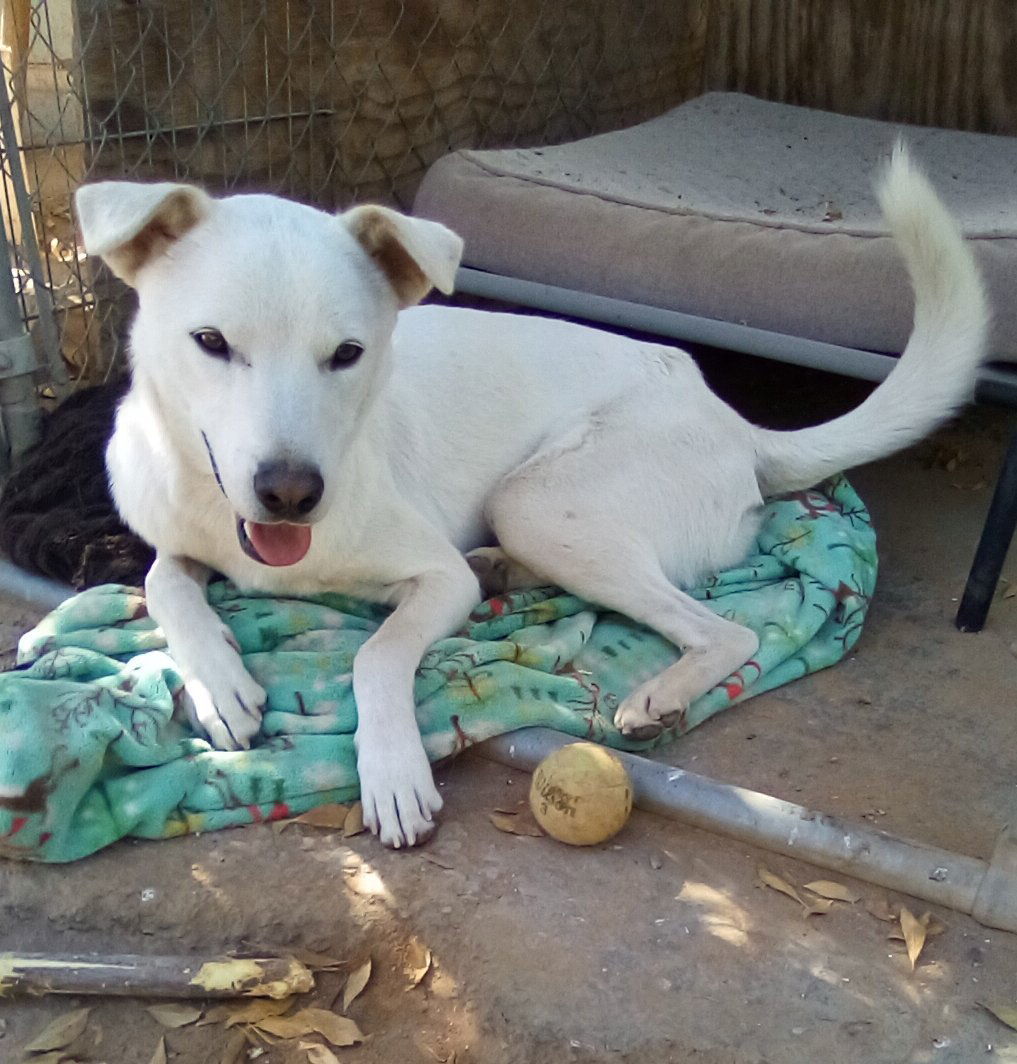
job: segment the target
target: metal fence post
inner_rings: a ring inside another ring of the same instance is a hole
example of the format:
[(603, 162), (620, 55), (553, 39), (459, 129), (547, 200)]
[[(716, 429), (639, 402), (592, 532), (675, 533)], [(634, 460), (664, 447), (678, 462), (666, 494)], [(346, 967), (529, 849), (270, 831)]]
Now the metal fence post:
[[(54, 316), (53, 303), (37, 240), (32, 204), (21, 167), (20, 142), (12, 109), (10, 75), (6, 68), (0, 67), (0, 150), (5, 158), (7, 174), (21, 221), (21, 249), (33, 286), (39, 336), (50, 371), (51, 385), (58, 397), (67, 393), (68, 379), (61, 352), (59, 335)], [(10, 270), (13, 260), (8, 234), (4, 231), (1, 267), (5, 277), (0, 295), (0, 337), (4, 342), (15, 339), (14, 334), (7, 331), (8, 307), (8, 287), (17, 313), (14, 320), (21, 321), (22, 317)], [(12, 356), (7, 370), (0, 361), (0, 377), (21, 376), (27, 371), (19, 368), (28, 361)], [(3, 393), (0, 397), (0, 409), (12, 405), (11, 417), (15, 421), (22, 417), (12, 409), (22, 401)], [(31, 386), (31, 381), (22, 381), (21, 386), (5, 388), (5, 392), (18, 393)], [(11, 457), (17, 458), (25, 448), (16, 451), (14, 440), (9, 437)], [(33, 352), (31, 362), (33, 372), (38, 366)]]
[(36, 394), (35, 377), (38, 366), (33, 343), (24, 326), (10, 268), (10, 250), (5, 229), (0, 225), (0, 415), (6, 447), (0, 455), (0, 475), (4, 475), (38, 439), (41, 415)]

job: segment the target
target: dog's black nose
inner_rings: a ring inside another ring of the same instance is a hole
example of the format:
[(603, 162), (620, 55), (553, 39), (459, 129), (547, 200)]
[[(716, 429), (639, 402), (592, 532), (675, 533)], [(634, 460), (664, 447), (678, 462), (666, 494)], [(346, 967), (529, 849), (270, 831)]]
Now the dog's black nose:
[(268, 512), (279, 518), (300, 520), (310, 514), (320, 501), (324, 488), (323, 478), (315, 466), (304, 464), (295, 464), (285, 461), (263, 462), (257, 469), (253, 481), (255, 494)]

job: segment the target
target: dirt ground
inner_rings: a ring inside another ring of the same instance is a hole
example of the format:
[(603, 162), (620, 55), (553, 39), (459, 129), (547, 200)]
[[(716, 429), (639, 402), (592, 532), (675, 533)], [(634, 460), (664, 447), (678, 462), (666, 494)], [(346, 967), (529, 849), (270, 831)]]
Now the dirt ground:
[[(357, 1064), (557, 1064), (561, 1062), (673, 1064), (965, 1064), (984, 1059), (1017, 1063), (1017, 1036), (980, 1007), (1017, 1003), (1017, 935), (991, 931), (956, 912), (933, 910), (947, 929), (928, 942), (913, 973), (902, 945), (865, 907), (888, 896), (883, 891), (638, 811), (615, 841), (586, 851), (500, 833), (488, 822), (488, 811), (525, 796), (529, 778), (468, 754), (440, 777), (447, 804), (438, 836), (424, 850), (391, 854), (364, 834), (345, 842), (334, 832), (294, 826), (279, 834), (265, 825), (160, 843), (126, 842), (70, 867), (0, 865), (1, 948), (176, 953), (287, 945), (325, 951), (353, 963), (371, 954), (372, 980), (348, 1010), (370, 1040), (335, 1054)], [(881, 575), (866, 631), (849, 660), (717, 717), (658, 757), (701, 773), (974, 856), (988, 856), (995, 833), (1017, 810), (1013, 717), (1017, 684), (1017, 597), (1004, 597), (1017, 578), (1013, 560), (983, 634), (960, 635), (951, 624), (1011, 415), (980, 407), (929, 445), (855, 472), (851, 478), (872, 510), (881, 545)], [(73, 1045), (75, 1059), (121, 1064), (149, 1064), (163, 1034), (172, 1064), (220, 1064), (232, 1033), (220, 1024), (165, 1030), (145, 1011), (146, 1001), (97, 1001), (86, 1031)], [(755, 881), (760, 862), (797, 884), (828, 877), (855, 888), (865, 901), (805, 919), (797, 903)], [(45, 1023), (85, 1001), (42, 999), (0, 1004), (0, 1061), (20, 1061), (22, 1047)], [(404, 970), (412, 937), (433, 951), (432, 970), (413, 988)], [(788, 405), (798, 403), (803, 377), (755, 362)], [(239, 1057), (274, 1064), (309, 1059), (292, 1041)], [(3, 612), (4, 646), (33, 619), (31, 612), (9, 602)], [(311, 1000), (329, 1007), (344, 977), (326, 972)], [(837, 385), (838, 396), (853, 401), (855, 386)], [(921, 915), (929, 906), (892, 895)]]

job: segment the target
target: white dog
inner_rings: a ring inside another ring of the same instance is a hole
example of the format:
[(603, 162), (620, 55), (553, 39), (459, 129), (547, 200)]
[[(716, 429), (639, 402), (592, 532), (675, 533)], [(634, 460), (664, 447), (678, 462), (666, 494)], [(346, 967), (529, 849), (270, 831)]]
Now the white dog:
[[(244, 588), (289, 594), (342, 590), (396, 607), (355, 659), (356, 743), (365, 821), (389, 846), (411, 845), (429, 836), (440, 802), (414, 716), (413, 674), (426, 647), (460, 627), (482, 596), (475, 569), (554, 584), (652, 627), (683, 650), (681, 660), (629, 695), (615, 718), (626, 735), (650, 736), (751, 657), (758, 644), (753, 632), (719, 617), (679, 589), (744, 558), (758, 530), (763, 496), (807, 487), (847, 467), (885, 455), (920, 438), (967, 401), (985, 348), (987, 308), (976, 266), (957, 229), (927, 182), (898, 150), (880, 189), (882, 206), (911, 274), (916, 303), (913, 336), (893, 373), (858, 409), (825, 425), (794, 432), (765, 431), (749, 424), (709, 391), (693, 361), (680, 350), (554, 320), (431, 306), (411, 309), (432, 287), (451, 292), (463, 243), (442, 225), (366, 205), (336, 216), (267, 195), (214, 199), (187, 184), (100, 183), (80, 188), (76, 202), (85, 245), (138, 291), (139, 307), (131, 334), (133, 384), (119, 410), (107, 457), (113, 492), (124, 519), (158, 551), (146, 584), (149, 606), (186, 681), (193, 719), (219, 749), (245, 748), (258, 731), (265, 694), (245, 669), (230, 635), (206, 603), (205, 582), (214, 569)], [(498, 544), (505, 555), (481, 552), (472, 567), (463, 552)]]

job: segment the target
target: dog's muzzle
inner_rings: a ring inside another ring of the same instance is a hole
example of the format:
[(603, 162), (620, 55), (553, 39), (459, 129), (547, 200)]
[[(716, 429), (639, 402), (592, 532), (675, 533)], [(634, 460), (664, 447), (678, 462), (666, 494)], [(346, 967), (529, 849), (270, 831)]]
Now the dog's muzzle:
[[(272, 566), (288, 566), (298, 563), (310, 549), (312, 534), (310, 525), (305, 519), (316, 507), (323, 493), (324, 483), (319, 471), (314, 466), (282, 462), (270, 462), (259, 465), (254, 478), (254, 489), (259, 501), (266, 511), (278, 517), (278, 521), (262, 523), (236, 516), (236, 532), (239, 544), (244, 553), (260, 564)], [(203, 430), (201, 434), (216, 482), (224, 496), (228, 498), (210, 442)]]

